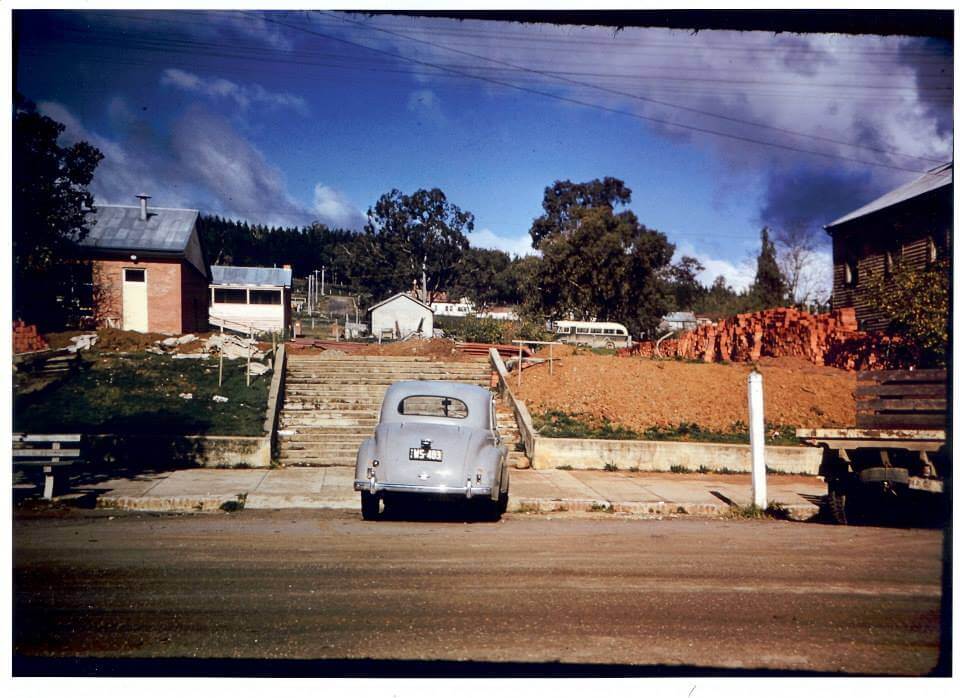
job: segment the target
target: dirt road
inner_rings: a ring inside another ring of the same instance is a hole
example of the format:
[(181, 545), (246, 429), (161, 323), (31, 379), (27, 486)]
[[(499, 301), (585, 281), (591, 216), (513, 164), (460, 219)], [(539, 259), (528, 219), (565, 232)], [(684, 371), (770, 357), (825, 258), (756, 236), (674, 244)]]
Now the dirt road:
[[(14, 673), (81, 672), (232, 674), (358, 674), (551, 675), (570, 671), (596, 675), (690, 674), (722, 669), (865, 673), (925, 674), (938, 662), (942, 533), (938, 531), (841, 527), (768, 521), (642, 520), (600, 515), (585, 517), (507, 516), (500, 524), (435, 521), (362, 522), (354, 513), (285, 510), (184, 516), (110, 515), (101, 511), (18, 516), (14, 521)], [(70, 663), (70, 657), (153, 658), (150, 662)]]

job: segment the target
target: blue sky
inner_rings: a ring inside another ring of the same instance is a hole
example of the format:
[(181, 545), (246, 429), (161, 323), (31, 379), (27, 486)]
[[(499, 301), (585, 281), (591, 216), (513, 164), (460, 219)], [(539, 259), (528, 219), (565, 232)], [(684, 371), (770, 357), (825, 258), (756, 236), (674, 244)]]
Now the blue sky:
[(664, 231), (681, 252), (701, 258), (707, 283), (720, 273), (739, 288), (749, 282), (760, 229), (809, 231), (817, 249), (809, 283), (821, 296), (829, 276), (829, 258), (819, 226), (948, 158), (952, 149), (952, 47), (938, 42), (904, 38), (817, 36), (597, 29), (363, 16), (318, 12), (251, 12), (17, 11), (18, 90), (67, 127), (64, 140), (86, 139), (106, 153), (92, 188), (100, 203), (135, 203), (133, 196), (144, 189), (158, 206), (194, 206), (205, 212), (275, 224), (362, 226), (366, 209), (385, 191), (440, 187), (455, 204), (476, 214), (473, 244), (521, 253), (529, 250), (529, 224), (539, 212), (544, 188), (559, 178), (580, 181), (606, 176), (620, 177), (634, 191), (631, 207), (645, 225)]

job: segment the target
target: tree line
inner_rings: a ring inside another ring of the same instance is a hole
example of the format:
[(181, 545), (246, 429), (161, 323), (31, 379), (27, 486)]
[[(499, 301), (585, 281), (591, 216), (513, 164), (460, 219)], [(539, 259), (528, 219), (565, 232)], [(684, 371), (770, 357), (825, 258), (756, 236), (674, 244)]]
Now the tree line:
[[(704, 266), (692, 256), (673, 261), (675, 248), (666, 233), (647, 227), (629, 207), (632, 192), (621, 179), (607, 177), (586, 182), (557, 181), (545, 188), (541, 215), (532, 222), (529, 232), (536, 254), (513, 258), (503, 251), (471, 247), (466, 235), (474, 229), (474, 215), (451, 202), (440, 189), (422, 189), (408, 194), (395, 189), (385, 193), (367, 212), (368, 221), (362, 231), (332, 229), (316, 222), (303, 227), (278, 227), (202, 214), (197, 227), (209, 263), (248, 266), (292, 265), (297, 278), (325, 266), (328, 280), (365, 303), (423, 286), (431, 299), (442, 291), (452, 298), (469, 297), (480, 309), (493, 305), (518, 305), (526, 319), (538, 321), (561, 318), (615, 320), (626, 324), (634, 336), (651, 336), (664, 313), (678, 309), (724, 315), (786, 303), (789, 291), (767, 231), (763, 230), (755, 284), (744, 292), (733, 291), (721, 276), (708, 288), (697, 279)], [(26, 100), (18, 99), (14, 117), (14, 301), (16, 314), (51, 326), (68, 290), (48, 280), (66, 278), (64, 268), (81, 256), (74, 246), (87, 232), (85, 213), (94, 203), (87, 187), (103, 154), (85, 142), (63, 147), (57, 142), (64, 126), (42, 115)]]

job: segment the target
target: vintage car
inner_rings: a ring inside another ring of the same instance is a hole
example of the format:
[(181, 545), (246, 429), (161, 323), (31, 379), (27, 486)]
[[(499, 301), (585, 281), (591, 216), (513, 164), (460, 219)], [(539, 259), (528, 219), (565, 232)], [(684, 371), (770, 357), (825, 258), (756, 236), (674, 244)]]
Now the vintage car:
[(479, 500), (491, 517), (497, 518), (506, 510), (508, 490), (507, 450), (497, 430), (494, 396), (486, 389), (478, 386), (442, 381), (403, 381), (392, 384), (386, 391), (374, 436), (364, 441), (358, 450), (354, 487), (360, 494), (363, 519), (375, 519), (381, 514), (381, 505), (389, 506), (390, 500), (408, 495), (440, 499)]

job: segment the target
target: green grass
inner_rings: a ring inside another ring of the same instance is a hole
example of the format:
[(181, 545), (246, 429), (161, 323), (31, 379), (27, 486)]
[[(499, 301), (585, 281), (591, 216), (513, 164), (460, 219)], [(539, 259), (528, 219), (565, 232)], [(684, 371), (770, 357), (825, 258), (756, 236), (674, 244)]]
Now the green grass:
[[(272, 372), (252, 379), (249, 389), (245, 383), (245, 360), (224, 360), (224, 379), (222, 387), (218, 387), (218, 364), (216, 360), (175, 359), (144, 353), (121, 356), (92, 353), (86, 366), (57, 383), (37, 392), (14, 398), (14, 427), (15, 431), (44, 432), (64, 431), (86, 433), (145, 434), (151, 433), (176, 434), (261, 435)], [(213, 402), (212, 397), (217, 394), (229, 398), (227, 403)], [(179, 397), (179, 393), (192, 393), (194, 399), (188, 400)]]
[[(693, 422), (682, 422), (677, 425), (651, 427), (640, 433), (604, 419), (598, 426), (588, 418), (579, 414), (570, 414), (556, 410), (549, 410), (543, 414), (533, 415), (534, 426), (541, 436), (557, 438), (580, 438), (728, 443), (749, 444), (749, 427), (741, 421), (733, 422), (727, 430), (714, 430), (702, 427)], [(766, 445), (801, 445), (796, 436), (796, 428), (788, 425), (766, 425)]]
[(633, 439), (639, 439), (638, 434), (633, 430), (615, 425), (609, 421), (605, 420), (598, 426), (594, 426), (578, 415), (571, 415), (561, 411), (551, 410), (539, 415), (533, 415), (534, 426), (540, 435), (547, 437), (564, 438)]
[[(748, 444), (750, 442), (748, 426), (741, 421), (736, 421), (726, 430), (720, 431), (702, 427), (693, 422), (682, 422), (677, 425), (650, 427), (643, 432), (642, 438), (649, 440)], [(766, 445), (797, 445), (801, 443), (796, 436), (796, 428), (788, 425), (768, 425), (766, 427)]]

